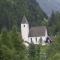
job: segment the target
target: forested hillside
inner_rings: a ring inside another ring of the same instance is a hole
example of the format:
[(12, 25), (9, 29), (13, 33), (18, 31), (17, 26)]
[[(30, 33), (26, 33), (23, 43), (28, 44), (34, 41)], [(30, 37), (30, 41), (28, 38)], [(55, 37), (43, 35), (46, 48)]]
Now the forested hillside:
[(49, 30), (48, 28), (49, 32), (50, 35), (55, 35), (55, 36), (59, 34), (60, 34), (60, 13), (58, 12), (52, 12), (51, 17), (49, 19), (48, 26)]
[(17, 27), (19, 27), (23, 16), (25, 15), (29, 21), (30, 24), (31, 22), (31, 25), (41, 25), (41, 21), (43, 21), (44, 17), (47, 18), (46, 14), (45, 14), (39, 6), (37, 2), (35, 1), (37, 0), (0, 0), (0, 31), (2, 27), (8, 27), (6, 28), (11, 29), (12, 25), (15, 24), (16, 24)]
[(56, 12), (57, 11), (59, 11), (60, 13), (60, 0), (37, 0), (40, 6), (45, 12), (48, 16), (51, 16), (52, 10)]

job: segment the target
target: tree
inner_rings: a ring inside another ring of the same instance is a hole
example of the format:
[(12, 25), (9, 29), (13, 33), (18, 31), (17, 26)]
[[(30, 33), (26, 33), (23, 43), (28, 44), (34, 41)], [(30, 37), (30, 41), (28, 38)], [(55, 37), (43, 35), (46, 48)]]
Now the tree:
[[(15, 26), (13, 26), (11, 33), (11, 40), (13, 44), (13, 46), (16, 51), (14, 56), (14, 60), (18, 60), (17, 59), (20, 60), (21, 59), (22, 60), (26, 59), (25, 58), (25, 45), (23, 43), (23, 39), (22, 41), (19, 31), (18, 33)], [(18, 59), (18, 58), (19, 58), (19, 59)]]
[(0, 44), (1, 42), (0, 47), (0, 60), (26, 60), (25, 51), (25, 47), (23, 43), (23, 40), (22, 40), (20, 35), (17, 31), (15, 25), (12, 30), (8, 32), (4, 30), (3, 31), (1, 34), (0, 39)]
[(8, 33), (6, 29), (4, 28), (1, 33), (0, 40), (1, 45), (0, 46), (0, 52), (1, 56), (0, 54), (0, 60), (11, 60), (12, 58), (13, 52), (12, 54), (13, 50), (11, 49), (11, 45), (9, 39)]
[(37, 45), (35, 47), (36, 52), (35, 50), (35, 60), (40, 60), (40, 49), (41, 45), (40, 47), (41, 44)]
[(29, 46), (28, 52), (29, 56), (29, 60), (40, 60), (40, 44), (38, 45), (36, 45), (32, 42)]
[(34, 43), (32, 42), (29, 46), (28, 48), (29, 60), (35, 60), (35, 52), (36, 52)]
[(20, 24), (22, 19), (22, 16), (26, 15), (28, 20), (29, 20), (29, 23), (33, 23), (30, 25), (40, 25), (40, 24), (44, 17), (47, 18), (47, 16), (46, 15), (40, 7), (38, 3), (37, 4), (36, 0), (0, 0), (0, 28), (1, 30), (4, 26), (5, 27), (9, 30), (11, 30), (14, 22), (16, 20), (17, 25), (18, 29), (20, 28)]
[(59, 44), (60, 40), (60, 35), (58, 35), (54, 38), (54, 42), (52, 43), (51, 44), (48, 49), (47, 52), (48, 56), (48, 60), (59, 60), (60, 58), (60, 42)]
[(49, 34), (52, 35), (56, 35), (59, 31), (60, 33), (60, 13), (58, 12), (54, 13), (53, 11), (52, 14), (49, 20), (48, 31), (49, 29)]

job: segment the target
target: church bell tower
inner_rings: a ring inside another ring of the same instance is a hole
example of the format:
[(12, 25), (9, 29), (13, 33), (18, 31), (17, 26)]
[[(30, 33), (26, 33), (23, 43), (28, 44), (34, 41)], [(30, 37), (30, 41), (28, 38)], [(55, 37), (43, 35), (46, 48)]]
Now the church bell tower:
[(24, 41), (28, 41), (29, 29), (29, 24), (25, 16), (24, 15), (21, 23), (21, 32), (22, 38)]

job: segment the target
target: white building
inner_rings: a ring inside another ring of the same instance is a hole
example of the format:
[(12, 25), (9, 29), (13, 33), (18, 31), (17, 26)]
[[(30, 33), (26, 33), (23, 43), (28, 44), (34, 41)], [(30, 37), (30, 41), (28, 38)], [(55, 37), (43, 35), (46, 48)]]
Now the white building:
[(41, 43), (42, 45), (46, 45), (46, 43), (45, 43), (47, 36), (48, 38), (47, 30), (46, 26), (41, 26), (33, 27), (29, 28), (29, 24), (25, 16), (24, 16), (21, 23), (21, 32), (22, 38), (24, 41), (24, 43), (28, 44), (26, 42), (30, 43), (34, 42), (32, 43), (37, 44)]

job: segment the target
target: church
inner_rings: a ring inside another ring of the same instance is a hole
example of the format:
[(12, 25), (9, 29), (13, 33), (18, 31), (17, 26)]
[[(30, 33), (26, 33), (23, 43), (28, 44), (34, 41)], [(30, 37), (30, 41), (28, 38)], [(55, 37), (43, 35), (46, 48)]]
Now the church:
[[(47, 29), (46, 26), (35, 26), (35, 27), (31, 27), (31, 28), (29, 28), (29, 24), (25, 16), (23, 18), (21, 23), (21, 35), (23, 40), (23, 39), (25, 44), (28, 45), (28, 43), (41, 44), (41, 45), (46, 45), (46, 40), (48, 36)], [(27, 43), (27, 42), (29, 42)]]

